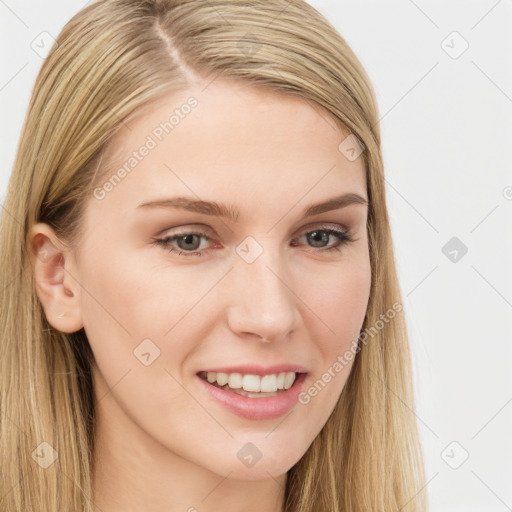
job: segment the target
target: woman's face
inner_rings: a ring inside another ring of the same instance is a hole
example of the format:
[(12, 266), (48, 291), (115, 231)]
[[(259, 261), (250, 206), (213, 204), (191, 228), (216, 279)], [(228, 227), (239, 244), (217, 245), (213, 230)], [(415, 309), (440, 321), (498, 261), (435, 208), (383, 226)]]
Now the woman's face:
[[(300, 459), (329, 418), (351, 370), (352, 362), (339, 363), (346, 351), (354, 349), (368, 305), (371, 277), (367, 233), (367, 204), (354, 202), (334, 209), (319, 208), (307, 217), (306, 210), (346, 194), (356, 194), (367, 200), (364, 162), (346, 148), (348, 132), (342, 133), (327, 112), (302, 99), (260, 91), (218, 79), (204, 90), (194, 88), (159, 102), (120, 130), (108, 155), (112, 170), (91, 196), (85, 214), (85, 233), (74, 259), (68, 259), (65, 283), (75, 291), (76, 307), (95, 356), (94, 377), (100, 428), (115, 431), (128, 445), (140, 447), (164, 457), (179, 457), (219, 475), (249, 480), (284, 474)], [(242, 397), (239, 386), (272, 390), (290, 386), (297, 371), (296, 381), (290, 388)], [(182, 207), (169, 205), (180, 197)], [(51, 323), (64, 330), (55, 316)]]

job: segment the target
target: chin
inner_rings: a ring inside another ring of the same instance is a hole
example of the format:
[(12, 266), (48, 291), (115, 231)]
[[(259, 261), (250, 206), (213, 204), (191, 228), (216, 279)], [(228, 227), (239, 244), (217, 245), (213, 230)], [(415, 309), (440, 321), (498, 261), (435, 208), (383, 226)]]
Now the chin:
[[(220, 475), (225, 476), (229, 474), (229, 479), (250, 480), (265, 480), (285, 474), (297, 463), (306, 451), (309, 446), (301, 446), (292, 451), (291, 443), (286, 445), (286, 450), (280, 450), (276, 447), (272, 446), (273, 442), (259, 443), (256, 439), (253, 444), (249, 441), (240, 441), (238, 437), (235, 443), (237, 448), (233, 450), (229, 449), (223, 450), (220, 462), (217, 458), (217, 463), (213, 463), (210, 467), (211, 470)], [(226, 458), (226, 453), (234, 453), (233, 457)]]
[(244, 464), (228, 463), (221, 468), (217, 468), (216, 473), (224, 476), (229, 475), (230, 479), (249, 481), (267, 480), (270, 478), (276, 478), (286, 473), (297, 461), (291, 460), (287, 464), (285, 460), (278, 464), (270, 463), (269, 462), (265, 463), (262, 458), (252, 467), (240, 467)]

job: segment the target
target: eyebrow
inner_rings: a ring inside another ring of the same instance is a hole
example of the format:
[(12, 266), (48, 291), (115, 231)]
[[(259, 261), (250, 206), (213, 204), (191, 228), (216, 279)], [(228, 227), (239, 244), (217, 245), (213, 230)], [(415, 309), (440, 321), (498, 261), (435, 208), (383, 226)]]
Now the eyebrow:
[[(188, 197), (176, 197), (153, 200), (139, 204), (137, 208), (177, 208), (201, 214), (222, 217), (236, 222), (239, 215), (239, 211), (234, 205), (218, 203), (211, 201), (196, 200)], [(302, 212), (302, 218), (320, 214), (326, 212), (343, 208), (350, 205), (363, 205), (368, 206), (368, 201), (357, 193), (346, 193), (332, 198), (323, 202), (308, 206)]]

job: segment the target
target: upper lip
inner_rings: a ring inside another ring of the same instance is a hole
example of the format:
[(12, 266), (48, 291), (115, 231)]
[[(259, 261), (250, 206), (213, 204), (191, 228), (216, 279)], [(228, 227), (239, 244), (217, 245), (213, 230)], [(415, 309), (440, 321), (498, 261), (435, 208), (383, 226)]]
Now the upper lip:
[(263, 366), (252, 364), (247, 365), (242, 365), (226, 367), (219, 367), (204, 369), (204, 372), (236, 373), (257, 375), (262, 376), (272, 374), (278, 374), (284, 372), (307, 373), (307, 371), (303, 366), (296, 364), (278, 364), (270, 366)]

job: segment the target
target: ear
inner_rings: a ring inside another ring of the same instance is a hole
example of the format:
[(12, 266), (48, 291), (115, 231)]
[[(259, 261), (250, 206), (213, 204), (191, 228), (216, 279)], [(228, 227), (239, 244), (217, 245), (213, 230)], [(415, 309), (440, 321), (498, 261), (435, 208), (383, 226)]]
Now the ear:
[(69, 333), (77, 331), (83, 327), (79, 301), (80, 295), (80, 286), (77, 280), (77, 270), (73, 265), (73, 259), (69, 250), (64, 244), (60, 242), (54, 231), (47, 223), (37, 223), (30, 228), (30, 256), (36, 287), (36, 292), (42, 304), (48, 322), (59, 331)]

